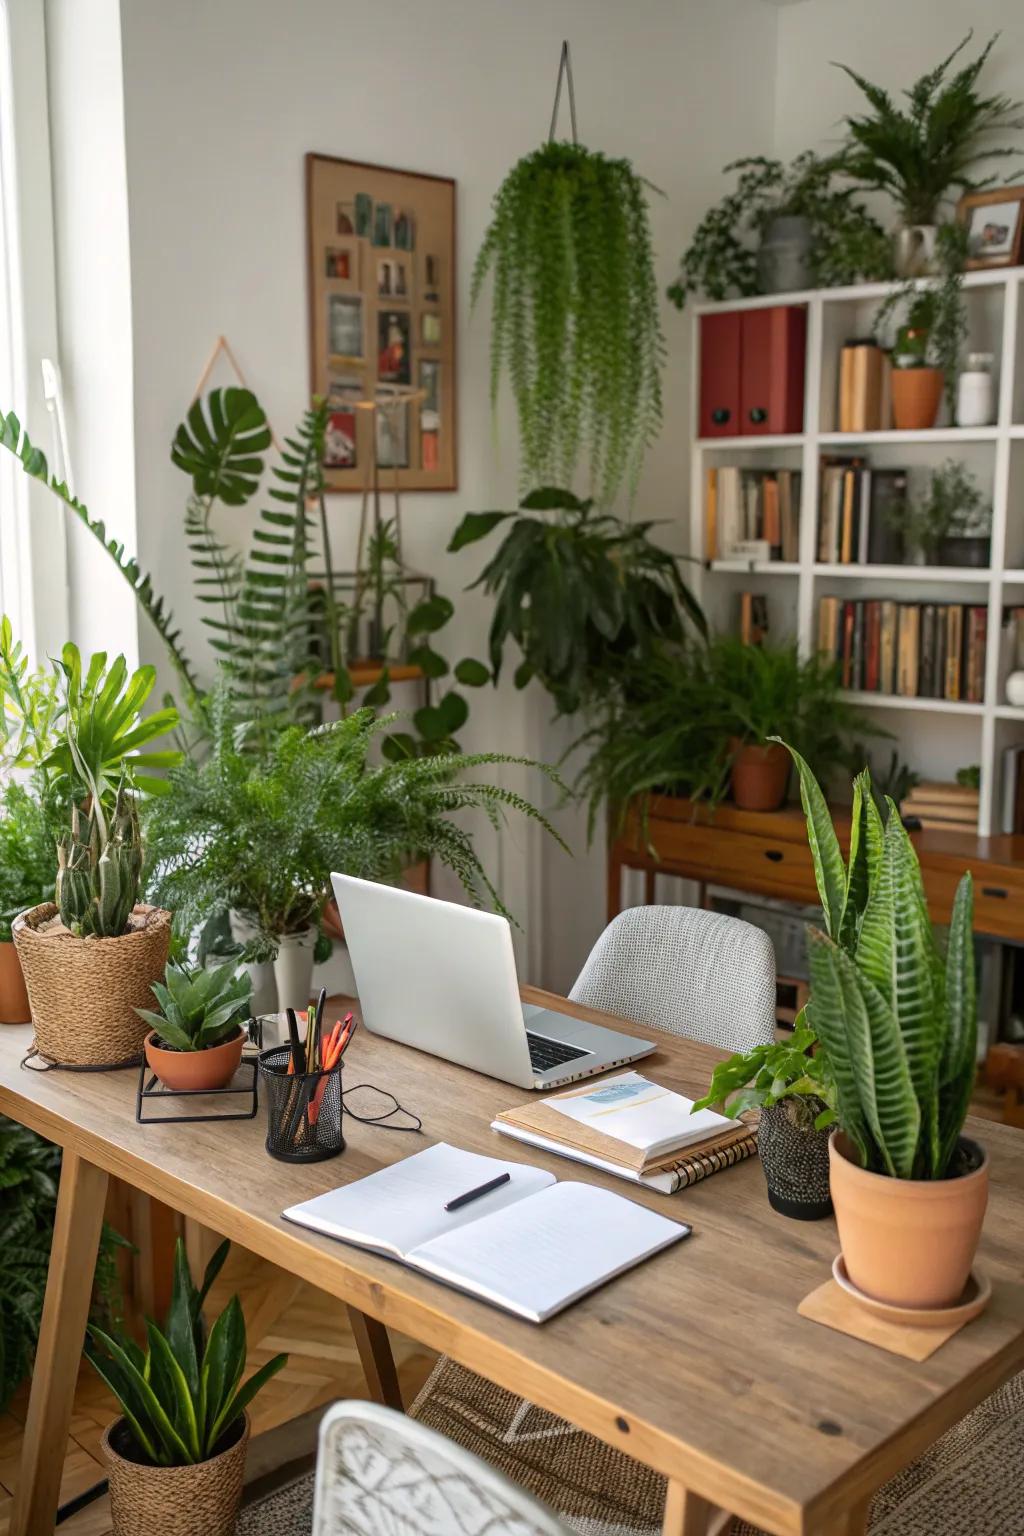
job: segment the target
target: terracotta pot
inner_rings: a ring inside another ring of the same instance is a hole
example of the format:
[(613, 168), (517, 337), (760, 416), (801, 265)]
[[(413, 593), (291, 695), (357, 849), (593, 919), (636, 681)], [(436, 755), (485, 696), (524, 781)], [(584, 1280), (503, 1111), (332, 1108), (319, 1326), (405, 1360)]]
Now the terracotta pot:
[(0, 1024), (23, 1024), (31, 1021), (31, 1013), (26, 985), (18, 954), (13, 941), (2, 941), (0, 945)]
[(177, 1051), (157, 1045), (157, 1032), (151, 1031), (145, 1039), (145, 1054), (148, 1065), (165, 1086), (175, 1091), (205, 1091), (222, 1088), (230, 1081), (240, 1064), (245, 1038), (245, 1032), (240, 1028), (236, 1036), (206, 1049), (191, 1051)]
[[(982, 1148), (982, 1165), (963, 1176), (939, 1180), (904, 1180), (869, 1172), (858, 1166), (849, 1140), (836, 1130), (829, 1142), (831, 1192), (847, 1274), (854, 1286), (874, 1298), (893, 1305), (920, 1308), (939, 1308), (956, 1304), (965, 1288), (978, 1244), (988, 1196), (989, 1160)], [(975, 1146), (962, 1138), (961, 1145)]]
[(101, 1443), (108, 1467), (111, 1516), (114, 1536), (233, 1536), (241, 1497), (250, 1423), (247, 1413), (239, 1428), (234, 1425), (226, 1437), (230, 1442), (224, 1450), (203, 1463), (178, 1467), (150, 1466), (130, 1459), (132, 1444), (123, 1418), (116, 1421), (105, 1430)]
[(745, 744), (733, 737), (729, 745), (732, 756), (731, 781), (733, 801), (739, 809), (755, 811), (776, 811), (784, 803), (791, 762), (787, 748), (778, 744)]
[(944, 375), (941, 369), (927, 368), (893, 368), (891, 376), (892, 408), (894, 425), (897, 430), (919, 431), (928, 430), (934, 427), (942, 399)]

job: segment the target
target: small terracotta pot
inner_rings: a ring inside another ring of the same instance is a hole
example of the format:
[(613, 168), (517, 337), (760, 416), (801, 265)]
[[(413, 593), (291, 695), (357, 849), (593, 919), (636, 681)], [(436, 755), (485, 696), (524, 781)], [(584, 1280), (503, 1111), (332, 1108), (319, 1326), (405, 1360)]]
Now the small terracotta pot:
[(222, 1088), (230, 1081), (240, 1064), (245, 1038), (244, 1032), (240, 1027), (237, 1035), (213, 1047), (192, 1051), (180, 1051), (168, 1049), (157, 1044), (157, 1035), (154, 1030), (148, 1034), (145, 1041), (145, 1053), (148, 1065), (166, 1087), (176, 1091), (207, 1091)]
[(114, 1536), (233, 1536), (241, 1497), (250, 1423), (247, 1413), (241, 1427), (228, 1432), (229, 1445), (221, 1452), (203, 1463), (178, 1467), (149, 1466), (130, 1459), (131, 1443), (123, 1418), (108, 1426), (101, 1440), (108, 1467), (111, 1515)]
[(12, 941), (2, 941), (0, 945), (0, 1024), (23, 1024), (31, 1021), (31, 1013), (25, 980), (16, 948)]
[(981, 1166), (962, 1176), (938, 1180), (904, 1180), (866, 1171), (857, 1164), (852, 1146), (838, 1130), (829, 1138), (830, 1186), (846, 1271), (853, 1285), (871, 1297), (893, 1305), (918, 1308), (942, 1308), (958, 1302), (968, 1280), (980, 1236), (988, 1196), (989, 1160), (983, 1149)]
[(941, 402), (944, 382), (944, 372), (938, 368), (893, 368), (891, 376), (892, 408), (894, 425), (897, 430), (924, 431), (934, 427)]
[(733, 801), (739, 809), (755, 811), (776, 811), (784, 803), (791, 762), (788, 750), (780, 744), (745, 744), (733, 737), (729, 745), (732, 756), (731, 780)]

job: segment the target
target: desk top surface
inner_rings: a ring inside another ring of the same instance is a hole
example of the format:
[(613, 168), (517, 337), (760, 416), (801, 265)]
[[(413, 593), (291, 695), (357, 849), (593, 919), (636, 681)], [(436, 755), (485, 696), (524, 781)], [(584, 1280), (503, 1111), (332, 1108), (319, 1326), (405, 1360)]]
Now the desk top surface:
[[(500, 1138), (488, 1128), (495, 1113), (524, 1101), (520, 1090), (360, 1031), (346, 1057), (345, 1088), (367, 1081), (388, 1088), (423, 1120), (422, 1135), (401, 1135), (347, 1119), (345, 1155), (305, 1168), (272, 1161), (264, 1151), (265, 1109), (250, 1123), (138, 1126), (134, 1117), (137, 1072), (33, 1074), (19, 1066), (32, 1034), (28, 1026), (0, 1028), (0, 1110), (333, 1294), (550, 1408), (740, 1514), (781, 1531), (799, 1532), (874, 1487), (1024, 1362), (1024, 1133), (988, 1122), (975, 1128), (992, 1158), (992, 1193), (978, 1262), (995, 1282), (988, 1311), (921, 1364), (912, 1363), (798, 1317), (797, 1304), (827, 1276), (838, 1245), (834, 1222), (797, 1223), (771, 1211), (756, 1158), (669, 1198)], [(546, 1167), (559, 1177), (591, 1181), (693, 1224), (693, 1237), (612, 1282), (538, 1328), (392, 1262), (286, 1223), (279, 1214), (286, 1206), (368, 1174), (437, 1140)], [(640, 1066), (649, 1077), (696, 1098), (721, 1052), (666, 1035)], [(568, 1004), (567, 1010), (607, 1022), (607, 1016)], [(550, 1001), (546, 994), (524, 988), (528, 1001)]]

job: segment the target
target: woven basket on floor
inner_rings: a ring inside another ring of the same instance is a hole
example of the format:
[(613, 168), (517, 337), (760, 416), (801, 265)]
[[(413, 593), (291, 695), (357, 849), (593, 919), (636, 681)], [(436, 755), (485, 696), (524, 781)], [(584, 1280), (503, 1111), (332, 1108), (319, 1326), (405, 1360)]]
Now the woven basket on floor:
[(39, 933), (39, 926), (56, 915), (54, 903), (44, 903), (21, 914), (13, 923), (13, 936), (27, 985), (37, 1050), (54, 1064), (95, 1067), (124, 1065), (141, 1059), (144, 1038), (150, 1027), (134, 1011), (136, 1007), (153, 1007), (152, 983), (162, 978), (169, 951), (172, 916), (162, 909), (140, 904), (133, 909), (134, 930), (115, 938), (79, 938), (62, 928)]
[(114, 1536), (233, 1536), (241, 1496), (250, 1422), (246, 1413), (241, 1434), (224, 1452), (204, 1462), (180, 1467), (158, 1467), (143, 1465), (124, 1458), (110, 1441), (121, 1442), (124, 1420), (117, 1420), (105, 1430), (101, 1444), (108, 1466), (111, 1514)]

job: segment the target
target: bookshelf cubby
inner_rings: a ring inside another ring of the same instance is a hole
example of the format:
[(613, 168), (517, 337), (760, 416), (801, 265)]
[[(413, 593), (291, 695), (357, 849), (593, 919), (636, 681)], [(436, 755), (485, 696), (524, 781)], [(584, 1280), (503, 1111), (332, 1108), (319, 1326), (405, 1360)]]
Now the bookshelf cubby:
[[(998, 415), (993, 426), (963, 429), (949, 423), (944, 408), (932, 431), (837, 432), (839, 352), (847, 337), (870, 334), (874, 315), (891, 286), (880, 284), (764, 296), (695, 305), (692, 334), (690, 550), (701, 557), (691, 578), (713, 625), (734, 629), (741, 591), (764, 595), (774, 638), (795, 637), (805, 655), (817, 645), (819, 598), (830, 595), (986, 606), (988, 623), (983, 703), (855, 692), (849, 698), (893, 736), (872, 746), (877, 762), (884, 763), (895, 745), (904, 761), (927, 779), (951, 779), (959, 768), (977, 763), (982, 770), (978, 830), (984, 836), (1001, 830), (1002, 751), (1024, 743), (1024, 711), (1005, 702), (1005, 679), (1010, 666), (1003, 626), (1004, 611), (1024, 603), (1024, 267), (967, 273), (964, 285), (969, 330), (965, 350), (993, 353)], [(823, 563), (817, 558), (821, 455), (842, 452), (864, 455), (875, 468), (905, 467), (913, 477), (954, 457), (963, 460), (993, 505), (990, 565), (984, 569), (937, 566)], [(807, 312), (804, 431), (796, 434), (702, 438), (698, 435), (700, 315), (778, 305), (803, 305)], [(799, 560), (746, 562), (704, 559), (707, 470), (727, 464), (753, 469), (786, 467), (801, 470)]]

